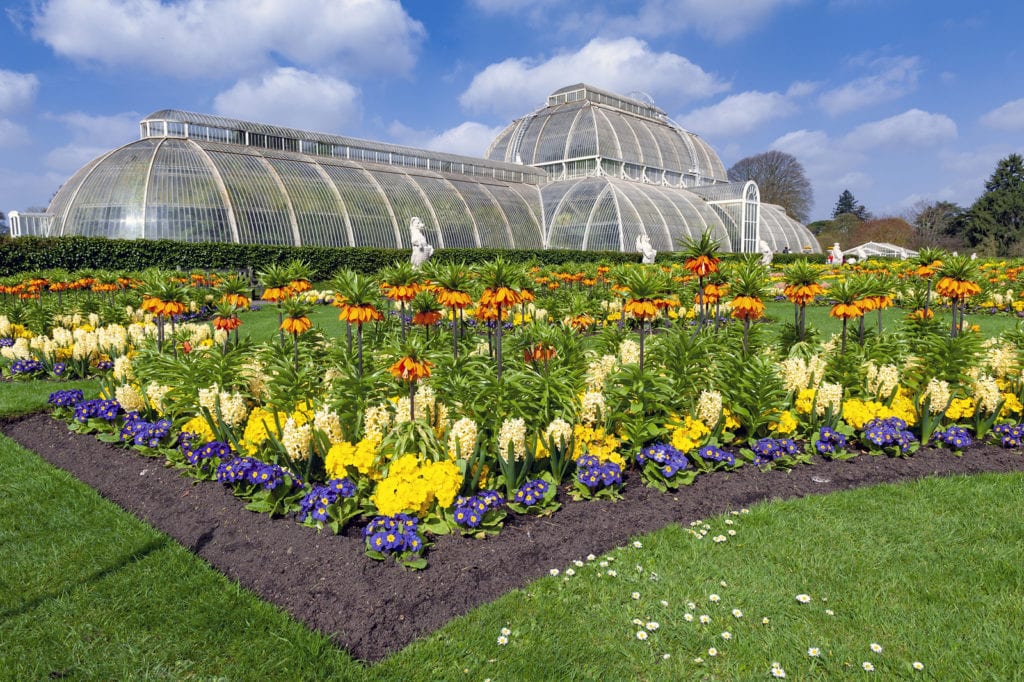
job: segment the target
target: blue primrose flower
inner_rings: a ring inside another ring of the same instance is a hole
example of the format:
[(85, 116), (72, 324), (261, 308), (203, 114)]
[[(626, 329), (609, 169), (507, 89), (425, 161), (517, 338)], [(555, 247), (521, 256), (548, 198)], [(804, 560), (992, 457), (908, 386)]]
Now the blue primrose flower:
[(992, 430), (999, 436), (1002, 447), (1007, 448), (1020, 448), (1024, 442), (1024, 424), (1013, 424), (1005, 423), (995, 425)]
[(954, 425), (949, 427), (943, 431), (938, 431), (933, 434), (933, 440), (955, 450), (960, 450), (973, 444), (973, 440), (966, 428)]
[(678, 449), (668, 443), (656, 443), (640, 450), (636, 460), (640, 466), (644, 466), (648, 461), (655, 463), (664, 477), (670, 478), (680, 471), (687, 469), (690, 464), (689, 459)]
[(885, 448), (892, 446), (898, 447), (902, 453), (907, 453), (916, 439), (913, 434), (907, 430), (907, 425), (905, 421), (896, 417), (890, 417), (885, 419), (873, 419), (865, 425), (863, 432), (863, 438), (876, 447)]
[(542, 501), (549, 489), (549, 484), (542, 479), (533, 479), (523, 484), (516, 492), (514, 498), (515, 502), (528, 506), (532, 506), (538, 502)]
[(502, 495), (494, 490), (487, 490), (472, 496), (460, 496), (456, 498), (453, 515), (457, 525), (466, 528), (477, 528), (483, 522), (485, 514), (492, 509), (498, 509), (506, 503)]
[(715, 446), (707, 445), (700, 448), (697, 453), (703, 460), (719, 463), (724, 463), (730, 467), (735, 465), (735, 456), (731, 453), (725, 451)]
[(400, 514), (393, 517), (380, 516), (373, 518), (364, 530), (364, 537), (368, 548), (385, 554), (400, 554), (408, 552), (417, 553), (423, 548), (423, 542), (418, 532), (418, 519), (404, 514)]
[(65, 390), (59, 390), (51, 393), (48, 399), (49, 404), (59, 408), (75, 406), (84, 399), (83, 391), (79, 389), (69, 389)]

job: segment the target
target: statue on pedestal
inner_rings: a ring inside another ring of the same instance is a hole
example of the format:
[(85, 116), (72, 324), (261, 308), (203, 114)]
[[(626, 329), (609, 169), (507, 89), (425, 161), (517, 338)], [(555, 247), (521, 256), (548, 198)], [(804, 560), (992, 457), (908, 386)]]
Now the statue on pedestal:
[(411, 262), (414, 269), (417, 269), (430, 258), (435, 248), (427, 242), (423, 231), (424, 225), (422, 221), (419, 217), (413, 216), (410, 221), (409, 227), (411, 238), (412, 253), (411, 254)]
[(764, 240), (759, 240), (759, 250), (761, 254), (761, 263), (766, 267), (770, 265), (773, 259), (773, 253), (768, 243)]
[(643, 254), (642, 263), (645, 264), (653, 264), (656, 258), (657, 252), (652, 246), (648, 237), (644, 233), (636, 238), (636, 249)]

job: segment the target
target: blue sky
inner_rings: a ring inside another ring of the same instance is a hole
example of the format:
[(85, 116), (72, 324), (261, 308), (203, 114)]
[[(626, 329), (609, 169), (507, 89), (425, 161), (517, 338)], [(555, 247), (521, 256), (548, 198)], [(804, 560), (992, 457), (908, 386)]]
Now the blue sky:
[(728, 168), (740, 158), (774, 148), (793, 154), (803, 164), (816, 194), (811, 219), (828, 218), (841, 190), (848, 189), (875, 215), (905, 215), (917, 202), (943, 199), (970, 205), (1001, 157), (1024, 152), (1024, 3), (883, 0), (424, 0), (7, 0), (0, 27), (0, 211), (45, 206), (58, 187), (91, 158), (138, 138), (138, 119), (156, 110), (174, 108), (475, 155), (509, 122), (543, 104), (550, 91), (580, 81), (621, 93), (645, 92), (678, 123), (709, 140)]

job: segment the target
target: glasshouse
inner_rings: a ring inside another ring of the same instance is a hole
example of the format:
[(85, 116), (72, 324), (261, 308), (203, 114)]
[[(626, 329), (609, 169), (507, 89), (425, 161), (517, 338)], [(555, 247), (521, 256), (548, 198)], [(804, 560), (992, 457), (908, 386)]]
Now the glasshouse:
[(556, 90), (541, 108), (511, 123), (491, 144), (483, 159), (174, 110), (157, 111), (140, 121), (141, 138), (88, 162), (60, 188), (45, 214), (10, 213), (12, 235), (72, 235), (292, 245), (410, 247), (409, 220), (422, 219), (428, 241), (437, 248), (544, 248), (632, 251), (642, 236), (658, 251), (677, 250), (681, 241), (710, 229), (725, 251), (757, 252), (763, 240), (772, 251), (821, 252), (815, 236), (777, 206), (761, 203), (756, 183), (730, 183), (720, 158), (700, 137), (681, 128), (653, 103), (580, 84)]

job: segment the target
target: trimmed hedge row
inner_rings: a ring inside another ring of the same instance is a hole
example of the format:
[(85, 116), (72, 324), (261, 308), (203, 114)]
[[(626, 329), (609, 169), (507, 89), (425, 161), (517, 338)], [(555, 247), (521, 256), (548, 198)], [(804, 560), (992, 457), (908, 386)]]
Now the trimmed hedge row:
[[(244, 271), (250, 268), (257, 271), (269, 265), (299, 258), (311, 266), (314, 279), (325, 280), (342, 267), (371, 274), (409, 257), (409, 250), (360, 247), (337, 248), (200, 242), (192, 243), (167, 240), (124, 240), (93, 237), (70, 236), (66, 237), (25, 237), (0, 239), (0, 277), (24, 272), (57, 269), (72, 271), (87, 269), (115, 269), (138, 271), (153, 267), (169, 269), (194, 270)], [(567, 263), (600, 262), (610, 264), (641, 261), (640, 253), (622, 252), (562, 250), (510, 250), (482, 249), (439, 249), (432, 260), (474, 263), (490, 260), (500, 255), (517, 262), (534, 262), (540, 265), (561, 265)], [(780, 265), (804, 257), (824, 263), (824, 255), (776, 254), (774, 262)], [(679, 253), (659, 253), (658, 262), (671, 262), (679, 259)]]

